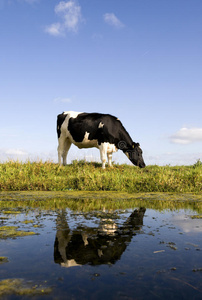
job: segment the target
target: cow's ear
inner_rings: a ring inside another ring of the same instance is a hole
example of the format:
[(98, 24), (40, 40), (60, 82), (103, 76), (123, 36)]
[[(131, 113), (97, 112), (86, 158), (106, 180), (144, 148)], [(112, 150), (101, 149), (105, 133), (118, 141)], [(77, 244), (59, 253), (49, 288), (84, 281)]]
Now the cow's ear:
[(133, 150), (135, 147), (139, 147), (141, 145), (138, 143), (133, 142), (132, 146)]

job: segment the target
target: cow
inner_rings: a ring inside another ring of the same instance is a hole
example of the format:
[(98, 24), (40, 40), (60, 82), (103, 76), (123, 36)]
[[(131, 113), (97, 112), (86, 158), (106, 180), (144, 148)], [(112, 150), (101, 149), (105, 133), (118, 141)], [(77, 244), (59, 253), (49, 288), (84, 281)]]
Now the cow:
[[(120, 148), (123, 152), (133, 164), (141, 168), (146, 167), (142, 155), (142, 151), (139, 144), (134, 142), (133, 141), (119, 119), (109, 114), (77, 112), (71, 111), (67, 111), (57, 116), (58, 153), (58, 163), (60, 164), (66, 165), (66, 158), (69, 150), (72, 143), (79, 148), (90, 148), (95, 147), (99, 149), (102, 163), (102, 168), (105, 169), (106, 160), (108, 156), (108, 163), (111, 168), (112, 165), (112, 153), (118, 151)], [(61, 160), (62, 157), (63, 163)]]

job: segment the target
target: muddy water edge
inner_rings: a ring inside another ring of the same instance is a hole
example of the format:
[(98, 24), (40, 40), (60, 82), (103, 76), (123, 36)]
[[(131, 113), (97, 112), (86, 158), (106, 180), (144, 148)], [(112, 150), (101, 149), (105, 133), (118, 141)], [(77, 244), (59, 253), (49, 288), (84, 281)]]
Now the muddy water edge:
[(110, 192), (0, 192), (0, 299), (103, 299), (107, 297), (111, 299), (201, 299), (202, 295), (202, 194), (143, 193), (133, 194)]

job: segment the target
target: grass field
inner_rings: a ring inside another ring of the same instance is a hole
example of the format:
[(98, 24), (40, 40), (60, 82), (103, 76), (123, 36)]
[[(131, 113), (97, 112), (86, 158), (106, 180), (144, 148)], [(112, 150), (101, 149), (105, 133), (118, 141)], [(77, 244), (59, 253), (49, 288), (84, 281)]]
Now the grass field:
[(134, 193), (139, 192), (173, 192), (184, 193), (188, 192), (197, 193), (202, 192), (202, 164), (199, 159), (193, 166), (177, 166), (173, 167), (169, 166), (148, 166), (143, 169), (137, 167), (126, 165), (115, 165), (111, 168), (102, 169), (101, 164), (95, 163), (88, 163), (84, 161), (73, 161), (72, 164), (65, 166), (60, 166), (51, 162), (29, 162), (23, 163), (16, 161), (10, 161), (0, 164), (0, 191), (65, 191), (70, 190), (93, 191), (113, 191)]

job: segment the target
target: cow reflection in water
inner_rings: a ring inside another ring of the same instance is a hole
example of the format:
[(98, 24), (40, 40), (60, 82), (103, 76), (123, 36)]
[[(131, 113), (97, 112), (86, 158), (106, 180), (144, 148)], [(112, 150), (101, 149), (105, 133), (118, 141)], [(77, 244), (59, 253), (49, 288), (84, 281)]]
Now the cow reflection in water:
[(140, 231), (143, 224), (143, 219), (146, 209), (144, 208), (140, 208), (133, 211), (126, 221), (122, 225), (118, 227), (116, 223), (109, 219), (102, 219), (102, 220), (98, 228), (95, 228), (78, 226), (75, 230), (71, 231), (67, 223), (64, 211), (57, 217), (57, 230), (54, 247), (54, 261), (64, 267), (69, 267), (88, 264), (92, 265), (113, 264), (119, 259), (134, 235), (135, 235)]

